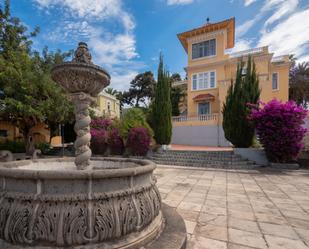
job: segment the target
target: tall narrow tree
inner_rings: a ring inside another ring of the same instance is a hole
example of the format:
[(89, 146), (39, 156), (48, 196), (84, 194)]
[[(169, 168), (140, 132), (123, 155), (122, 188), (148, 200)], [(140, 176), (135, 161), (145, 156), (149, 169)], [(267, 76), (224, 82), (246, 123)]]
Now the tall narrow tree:
[(152, 113), (153, 117), (154, 135), (156, 142), (161, 145), (166, 145), (170, 144), (171, 140), (172, 132), (172, 124), (171, 119), (172, 109), (170, 96), (171, 86), (168, 72), (164, 69), (163, 62), (163, 57), (160, 53), (160, 58), (158, 70), (158, 74), (157, 85), (155, 91), (155, 97), (153, 105), (152, 104), (153, 109)]
[(235, 83), (232, 82), (227, 94), (225, 102), (223, 108), (223, 127), (226, 139), (232, 143), (236, 147), (249, 147), (252, 145), (254, 134), (254, 128), (248, 120), (248, 116), (249, 112), (248, 103), (257, 104), (260, 96), (259, 82), (257, 77), (255, 63), (249, 55), (246, 70), (244, 70), (244, 64), (242, 61), (237, 65), (236, 79)]

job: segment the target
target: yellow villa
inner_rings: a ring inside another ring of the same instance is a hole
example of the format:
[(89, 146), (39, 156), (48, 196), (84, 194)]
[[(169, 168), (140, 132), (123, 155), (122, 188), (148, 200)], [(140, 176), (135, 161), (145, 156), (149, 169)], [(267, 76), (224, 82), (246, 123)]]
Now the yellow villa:
[(173, 143), (184, 144), (219, 146), (225, 146), (230, 144), (225, 140), (222, 128), (222, 116), (221, 112), (226, 96), (227, 92), (232, 80), (235, 80), (237, 64), (242, 60), (245, 64), (249, 55), (251, 55), (256, 65), (261, 91), (260, 101), (266, 102), (274, 98), (284, 101), (288, 101), (289, 75), (289, 69), (290, 65), (289, 56), (285, 55), (274, 57), (274, 53), (270, 53), (267, 46), (234, 53), (229, 52), (235, 45), (235, 18), (231, 18), (217, 23), (207, 23), (200, 27), (181, 33), (177, 35), (184, 49), (188, 56), (188, 64), (185, 69), (187, 74), (187, 80), (176, 82), (172, 86), (182, 87), (187, 89), (186, 103), (181, 103), (182, 107), (186, 105), (185, 111), (181, 110), (184, 115), (177, 117), (173, 117)]
[[(114, 96), (103, 91), (99, 95), (97, 98), (97, 105), (94, 109), (97, 116), (104, 116), (114, 118), (120, 118), (120, 101)], [(0, 120), (0, 143), (9, 140), (22, 141), (23, 137), (18, 128), (9, 122)], [(50, 131), (47, 125), (43, 123), (39, 123), (39, 124), (35, 126), (32, 130), (33, 138), (35, 143), (50, 142)], [(61, 136), (57, 136), (52, 138), (51, 142), (53, 146), (61, 146)]]
[(97, 106), (95, 109), (97, 116), (107, 116), (113, 118), (120, 118), (120, 101), (114, 96), (105, 92), (106, 91), (102, 91), (97, 98)]

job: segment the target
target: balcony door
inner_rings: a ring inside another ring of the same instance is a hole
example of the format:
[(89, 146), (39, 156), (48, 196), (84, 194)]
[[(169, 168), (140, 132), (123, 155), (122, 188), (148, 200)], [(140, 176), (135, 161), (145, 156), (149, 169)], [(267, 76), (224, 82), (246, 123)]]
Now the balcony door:
[(198, 115), (205, 115), (210, 114), (210, 103), (208, 102), (204, 102), (202, 103), (198, 103)]

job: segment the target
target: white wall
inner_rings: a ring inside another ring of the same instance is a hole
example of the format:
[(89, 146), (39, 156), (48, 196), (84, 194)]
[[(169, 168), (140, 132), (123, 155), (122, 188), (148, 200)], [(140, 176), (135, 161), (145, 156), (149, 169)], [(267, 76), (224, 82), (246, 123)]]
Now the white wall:
[(230, 143), (224, 138), (224, 134), (222, 126), (212, 125), (205, 126), (177, 126), (173, 127), (172, 144), (194, 145), (199, 146), (230, 146)]

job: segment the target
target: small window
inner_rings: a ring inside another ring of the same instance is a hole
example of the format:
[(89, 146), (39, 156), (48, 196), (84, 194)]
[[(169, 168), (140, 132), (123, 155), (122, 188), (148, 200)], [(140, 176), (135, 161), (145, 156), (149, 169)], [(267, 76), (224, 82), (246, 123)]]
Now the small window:
[(0, 130), (0, 137), (8, 137), (8, 131), (6, 130)]
[(204, 75), (205, 74), (201, 73), (199, 74), (198, 75), (198, 89), (203, 89), (204, 87)]
[(214, 88), (215, 86), (215, 72), (211, 72), (210, 75), (210, 88)]
[(195, 59), (203, 57), (211, 56), (215, 56), (216, 54), (216, 39), (213, 39), (194, 44), (192, 44), (192, 59)]
[(197, 89), (197, 75), (193, 75), (192, 80), (193, 78), (192, 83), (192, 89), (195, 90)]
[(192, 90), (202, 90), (206, 89), (215, 88), (216, 86), (216, 75), (215, 71), (210, 71), (212, 72), (208, 72), (200, 73), (192, 75)]
[(273, 73), (272, 76), (272, 90), (278, 90), (279, 89), (278, 80), (278, 73)]

